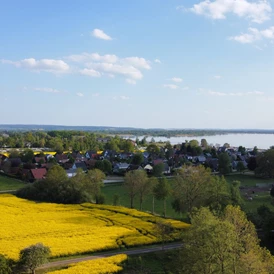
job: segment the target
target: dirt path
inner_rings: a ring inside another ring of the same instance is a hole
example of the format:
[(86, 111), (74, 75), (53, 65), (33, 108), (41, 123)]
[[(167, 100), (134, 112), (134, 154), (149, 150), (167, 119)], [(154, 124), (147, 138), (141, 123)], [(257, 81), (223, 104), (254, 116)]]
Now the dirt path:
[[(86, 256), (70, 259), (51, 262), (45, 264), (38, 268), (39, 269), (45, 269), (59, 267), (66, 266), (71, 264), (80, 262), (85, 261), (108, 257), (120, 254), (134, 255), (138, 254), (142, 254), (154, 252), (163, 250), (161, 245), (157, 246), (149, 247), (143, 248), (145, 247), (128, 250), (122, 251), (105, 252), (97, 255), (90, 256)], [(164, 250), (168, 250), (177, 249), (183, 246), (182, 245), (181, 243), (170, 243), (172, 244), (167, 244), (163, 246)]]

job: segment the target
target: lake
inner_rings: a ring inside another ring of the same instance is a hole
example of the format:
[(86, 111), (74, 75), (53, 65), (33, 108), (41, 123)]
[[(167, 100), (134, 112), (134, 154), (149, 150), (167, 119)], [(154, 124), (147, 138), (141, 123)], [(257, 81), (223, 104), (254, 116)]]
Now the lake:
[[(173, 137), (168, 138), (166, 137), (157, 137), (147, 136), (147, 140), (149, 143), (153, 137), (156, 142), (160, 141), (164, 141), (162, 142), (168, 141), (172, 144), (180, 144), (183, 142), (195, 139), (200, 142), (203, 138), (207, 140), (208, 144), (216, 145), (217, 144), (222, 146), (223, 144), (227, 143), (231, 146), (236, 146), (234, 147), (243, 146), (247, 148), (252, 148), (256, 146), (260, 149), (267, 149), (274, 144), (274, 134), (253, 134), (247, 133), (245, 134), (227, 134), (223, 135), (205, 136), (195, 136), (191, 137), (187, 136)], [(124, 138), (129, 138), (136, 141), (136, 136), (129, 136)], [(144, 136), (138, 136), (140, 141)]]

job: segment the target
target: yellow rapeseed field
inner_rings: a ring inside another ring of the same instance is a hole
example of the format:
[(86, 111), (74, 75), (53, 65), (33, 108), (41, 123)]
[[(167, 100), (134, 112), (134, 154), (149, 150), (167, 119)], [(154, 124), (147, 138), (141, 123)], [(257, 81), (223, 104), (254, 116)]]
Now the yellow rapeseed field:
[(100, 274), (115, 273), (122, 270), (122, 267), (118, 265), (120, 264), (127, 259), (127, 255), (123, 254), (118, 255), (105, 258), (87, 261), (69, 265), (68, 269), (59, 270), (51, 272), (48, 272), (48, 274), (76, 274), (74, 273), (81, 274)]
[[(0, 197), (0, 210), (1, 214), (0, 225), (0, 253), (10, 258), (18, 259), (19, 251), (28, 246), (40, 242), (50, 247), (53, 257), (92, 252), (94, 251), (118, 248), (122, 246), (133, 246), (154, 243), (158, 241), (157, 237), (153, 233), (153, 226), (160, 218), (147, 213), (121, 207), (88, 204), (76, 205), (68, 205), (45, 203), (38, 203), (18, 198), (12, 195), (2, 194)], [(184, 228), (188, 226), (188, 224), (173, 220), (165, 220), (171, 223), (178, 233)], [(175, 232), (174, 237), (177, 237)]]

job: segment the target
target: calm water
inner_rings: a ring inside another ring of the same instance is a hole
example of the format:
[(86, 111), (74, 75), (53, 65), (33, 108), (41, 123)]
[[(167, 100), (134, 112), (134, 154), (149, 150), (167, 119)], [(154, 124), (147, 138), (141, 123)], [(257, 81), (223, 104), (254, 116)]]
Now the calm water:
[[(203, 138), (207, 140), (208, 144), (217, 145), (215, 144), (222, 145), (227, 143), (233, 146), (237, 147), (241, 145), (247, 148), (252, 148), (256, 146), (260, 149), (267, 149), (274, 144), (274, 134), (227, 134), (225, 135), (205, 136), (187, 137), (189, 136), (173, 137), (168, 138), (164, 137), (153, 137), (155, 141), (168, 141), (172, 144), (179, 144), (187, 140), (192, 140), (194, 139), (200, 142)], [(146, 141), (150, 142), (152, 137), (148, 136)], [(133, 140), (136, 140), (136, 137), (129, 137)], [(144, 136), (138, 136), (140, 141)]]

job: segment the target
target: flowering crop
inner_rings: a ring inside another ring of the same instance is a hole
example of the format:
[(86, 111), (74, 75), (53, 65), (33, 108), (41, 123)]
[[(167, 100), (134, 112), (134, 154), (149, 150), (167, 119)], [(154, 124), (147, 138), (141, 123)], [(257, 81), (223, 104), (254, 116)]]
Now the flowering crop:
[[(50, 247), (53, 257), (64, 256), (83, 253), (88, 253), (101, 250), (114, 249), (124, 246), (133, 246), (154, 243), (159, 241), (152, 230), (155, 222), (162, 219), (147, 213), (120, 207), (88, 204), (78, 205), (68, 205), (45, 203), (38, 203), (18, 198), (12, 195), (2, 194), (0, 198), (1, 225), (0, 228), (0, 253), (6, 256), (14, 259), (18, 259), (19, 251), (28, 246), (40, 242)], [(188, 225), (179, 221), (167, 220), (178, 232), (183, 228), (187, 227)], [(178, 234), (174, 234), (175, 239)]]
[(59, 270), (51, 272), (48, 272), (48, 274), (76, 274), (74, 273), (81, 274), (100, 274), (115, 273), (122, 270), (122, 267), (118, 265), (120, 264), (127, 259), (127, 257), (124, 253), (120, 255), (112, 256), (111, 257), (93, 260), (78, 263), (70, 265), (68, 269)]

